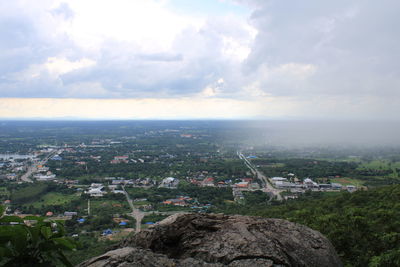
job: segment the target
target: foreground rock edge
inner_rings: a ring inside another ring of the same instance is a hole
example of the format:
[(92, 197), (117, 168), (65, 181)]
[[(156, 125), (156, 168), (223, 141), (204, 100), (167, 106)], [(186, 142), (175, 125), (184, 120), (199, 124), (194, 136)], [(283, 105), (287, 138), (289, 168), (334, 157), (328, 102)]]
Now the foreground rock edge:
[(120, 243), (116, 249), (82, 263), (78, 266), (89, 266), (93, 267), (108, 266), (183, 266), (316, 266), (342, 266), (339, 258), (331, 243), (320, 233), (305, 226), (279, 219), (271, 219), (256, 217), (235, 215), (231, 216), (220, 214), (181, 214), (171, 216), (154, 226), (126, 239)]

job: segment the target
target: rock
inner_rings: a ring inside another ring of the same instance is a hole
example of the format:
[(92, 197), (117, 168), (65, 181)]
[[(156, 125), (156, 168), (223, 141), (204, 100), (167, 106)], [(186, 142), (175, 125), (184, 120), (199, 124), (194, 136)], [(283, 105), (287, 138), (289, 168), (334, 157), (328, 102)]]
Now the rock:
[(185, 214), (170, 217), (152, 227), (124, 240), (116, 250), (110, 251), (103, 255), (85, 262), (81, 266), (182, 266), (232, 266), (322, 266), (326, 267), (342, 265), (331, 243), (320, 233), (304, 226), (279, 219), (269, 219), (257, 217), (241, 216), (230, 216), (219, 214)]

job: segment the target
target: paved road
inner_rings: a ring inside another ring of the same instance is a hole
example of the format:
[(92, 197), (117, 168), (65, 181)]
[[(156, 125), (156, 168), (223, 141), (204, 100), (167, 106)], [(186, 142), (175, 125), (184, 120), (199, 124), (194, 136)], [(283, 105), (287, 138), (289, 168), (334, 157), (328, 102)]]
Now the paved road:
[(132, 210), (132, 212), (128, 215), (130, 215), (135, 218), (136, 222), (136, 233), (140, 231), (141, 229), (141, 222), (143, 218), (145, 215), (146, 214), (142, 212), (138, 209), (134, 207), (133, 202), (129, 196), (129, 195), (126, 191), (124, 186), (122, 186), (124, 193), (127, 199), (128, 203)]
[(33, 183), (31, 182), (33, 182), (30, 178), (31, 175), (37, 171), (37, 165), (45, 165), (49, 159), (53, 156), (58, 153), (58, 151), (54, 151), (50, 153), (44, 158), (44, 159), (39, 162), (32, 162), (34, 163), (30, 166), (28, 168), (26, 173), (22, 175), (20, 179), (25, 182)]
[(262, 181), (262, 183), (263, 191), (271, 193), (275, 196), (276, 196), (277, 200), (282, 200), (282, 197), (280, 193), (284, 190), (282, 190), (276, 189), (271, 183), (269, 179), (252, 164), (242, 153), (238, 151), (237, 154), (238, 155), (240, 159), (244, 160), (244, 161), (246, 165), (256, 177)]

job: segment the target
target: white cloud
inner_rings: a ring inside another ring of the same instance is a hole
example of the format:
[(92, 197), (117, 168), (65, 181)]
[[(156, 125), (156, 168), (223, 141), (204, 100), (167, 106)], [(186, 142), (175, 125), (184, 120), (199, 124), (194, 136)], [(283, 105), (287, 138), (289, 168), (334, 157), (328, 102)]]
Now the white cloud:
[[(399, 115), (400, 108), (391, 100), (400, 97), (400, 34), (398, 13), (400, 2), (394, 0), (370, 1), (334, 1), (230, 0), (243, 5), (248, 5), (255, 10), (249, 18), (225, 13), (214, 15), (197, 13), (193, 16), (171, 9), (172, 1), (150, 0), (146, 1), (132, 0), (45, 0), (33, 1), (17, 0), (0, 2), (0, 97), (109, 98), (176, 98), (181, 97), (239, 99), (258, 102), (260, 98), (270, 105), (266, 113), (273, 113), (272, 108), (279, 110), (279, 115), (289, 111), (296, 115), (325, 114), (339, 110), (345, 112), (337, 116), (354, 115), (371, 116), (371, 105), (384, 108)], [(289, 100), (291, 109), (284, 105)], [(394, 106), (384, 106), (384, 101)], [(293, 111), (296, 106), (300, 111)]]
[(95, 61), (87, 58), (85, 58), (75, 61), (71, 61), (65, 58), (49, 57), (44, 65), (48, 72), (57, 76), (73, 71), (92, 66), (93, 66), (97, 63)]

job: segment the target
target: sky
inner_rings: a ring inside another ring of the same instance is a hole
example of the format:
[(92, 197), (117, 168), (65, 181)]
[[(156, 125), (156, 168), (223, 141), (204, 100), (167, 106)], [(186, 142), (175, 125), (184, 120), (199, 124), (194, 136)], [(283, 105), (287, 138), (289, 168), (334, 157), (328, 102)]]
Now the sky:
[(323, 119), (346, 120), (400, 120), (400, 50), (400, 18), (397, 13), (400, 8), (400, 1), (344, 0), (331, 1), (307, 0), (72, 0), (0, 1), (0, 119), (21, 118), (155, 119)]

